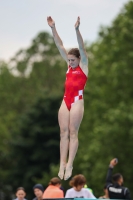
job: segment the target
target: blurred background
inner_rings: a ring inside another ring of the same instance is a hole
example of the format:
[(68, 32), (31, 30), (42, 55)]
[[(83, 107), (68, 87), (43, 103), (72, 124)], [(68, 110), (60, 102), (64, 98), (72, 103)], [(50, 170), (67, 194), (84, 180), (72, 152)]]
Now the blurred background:
[[(113, 171), (123, 173), (126, 187), (133, 191), (133, 187), (132, 183), (133, 177), (132, 165), (133, 161), (132, 145), (133, 137), (133, 90), (132, 86), (133, 62), (133, 0), (92, 0), (94, 1), (86, 0), (82, 1), (72, 0), (44, 0), (24, 0), (20, 2), (16, 0), (10, 1), (5, 0), (0, 3), (0, 24), (1, 28), (0, 39), (0, 144), (0, 200), (9, 200), (13, 198), (17, 187), (22, 186), (26, 189), (27, 199), (32, 199), (34, 196), (32, 188), (34, 184), (40, 183), (47, 187), (49, 180), (53, 177), (57, 176), (59, 165), (59, 141), (58, 110), (63, 97), (65, 75), (67, 68), (66, 64), (60, 55), (54, 43), (50, 28), (47, 24), (46, 17), (51, 15), (55, 21), (58, 32), (66, 48), (77, 47), (76, 34), (75, 35), (74, 25), (78, 15), (81, 19), (80, 30), (84, 39), (89, 59), (89, 79), (85, 89), (84, 100), (85, 98), (85, 110), (84, 117), (79, 132), (79, 148), (75, 159), (74, 166), (73, 175), (82, 174), (86, 175), (88, 188), (92, 188), (96, 197), (100, 196), (103, 192), (108, 165), (111, 159), (115, 157), (119, 158), (119, 163)], [(68, 181), (62, 181), (62, 185), (65, 190), (69, 188)]]

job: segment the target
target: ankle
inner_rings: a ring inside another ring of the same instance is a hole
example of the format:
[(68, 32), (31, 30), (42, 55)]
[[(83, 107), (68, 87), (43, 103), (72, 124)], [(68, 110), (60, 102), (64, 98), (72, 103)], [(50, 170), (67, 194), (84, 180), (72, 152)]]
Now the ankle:
[(66, 168), (73, 168), (73, 167), (72, 163), (67, 163), (66, 166)]
[(65, 168), (66, 167), (66, 163), (60, 163), (60, 168)]

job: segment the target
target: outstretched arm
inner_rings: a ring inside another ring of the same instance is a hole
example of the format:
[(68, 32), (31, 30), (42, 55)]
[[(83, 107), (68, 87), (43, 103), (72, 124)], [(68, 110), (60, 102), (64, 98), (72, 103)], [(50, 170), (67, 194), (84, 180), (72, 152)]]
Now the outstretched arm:
[(118, 162), (116, 158), (115, 158), (111, 160), (110, 163), (107, 174), (106, 181), (107, 184), (112, 183), (112, 172), (114, 167), (117, 163)]
[(83, 39), (79, 30), (80, 20), (79, 16), (77, 19), (76, 25), (75, 23), (75, 28), (77, 37), (77, 41), (78, 41), (79, 48), (81, 59), (81, 63), (84, 69), (85, 68), (87, 67), (88, 70), (88, 59), (86, 51), (84, 45)]
[(113, 167), (109, 166), (107, 173), (106, 180), (106, 184), (108, 185), (112, 184), (112, 175)]
[(67, 63), (68, 62), (67, 55), (67, 53), (63, 45), (63, 43), (61, 39), (58, 34), (56, 29), (54, 20), (51, 18), (51, 16), (49, 16), (48, 18), (47, 16), (47, 21), (49, 26), (51, 27), (55, 43), (61, 55), (64, 59)]

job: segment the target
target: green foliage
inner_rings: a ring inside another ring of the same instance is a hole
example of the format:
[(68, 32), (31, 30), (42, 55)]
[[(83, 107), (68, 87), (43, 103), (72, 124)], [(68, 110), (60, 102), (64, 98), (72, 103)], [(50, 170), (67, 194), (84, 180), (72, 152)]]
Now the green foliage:
[[(52, 38), (48, 33), (40, 33), (32, 43), (30, 48), (26, 50), (20, 50), (12, 60), (7, 64), (3, 62), (0, 62), (0, 91), (1, 93), (0, 98), (0, 102), (2, 106), (0, 108), (0, 138), (1, 136), (0, 145), (0, 176), (1, 174), (0, 184), (3, 189), (8, 185), (9, 181), (8, 176), (10, 176), (10, 171), (12, 167), (10, 163), (12, 163), (10, 159), (10, 152), (12, 152), (12, 147), (13, 146), (9, 145), (12, 138), (12, 134), (14, 131), (17, 122), (23, 113), (25, 113), (33, 103), (35, 99), (45, 92), (48, 95), (58, 96), (63, 95), (63, 81), (65, 73), (66, 68), (62, 66), (65, 64), (57, 54), (57, 48), (56, 48)], [(35, 49), (37, 49), (38, 45), (45, 47), (42, 53), (40, 61), (38, 59), (40, 51), (37, 56)], [(31, 67), (33, 69), (29, 75), (27, 68)], [(40, 42), (37, 46), (37, 39)], [(58, 73), (60, 71), (60, 79)], [(19, 66), (23, 66), (22, 68)], [(14, 183), (12, 186), (16, 184)]]
[(133, 174), (131, 169), (132, 159), (132, 152), (133, 130), (132, 126), (133, 122), (133, 104), (132, 106), (133, 92), (132, 86), (133, 62), (132, 56), (133, 50), (133, 8), (133, 2), (129, 2), (114, 21), (111, 27), (101, 28), (99, 40), (96, 42), (88, 49), (90, 57), (90, 72), (88, 84), (86, 88), (85, 99), (85, 113), (84, 120), (81, 127), (79, 135), (81, 145), (79, 151), (75, 164), (78, 168), (76, 173), (83, 172), (87, 177), (89, 184), (88, 184), (93, 190), (98, 197), (102, 191), (105, 182), (106, 172), (110, 159), (118, 156), (119, 163), (114, 170), (122, 173), (125, 179), (125, 184), (133, 192), (132, 181), (132, 176)]
[[(59, 129), (58, 124), (57, 113), (60, 102), (60, 97), (50, 96), (49, 97), (47, 93), (43, 93), (40, 97), (37, 98), (35, 102), (27, 112), (21, 116), (16, 127), (16, 129), (12, 136), (12, 151), (10, 157), (12, 161), (12, 167), (11, 172), (10, 181), (14, 180), (12, 185), (15, 190), (19, 186), (17, 185), (22, 185), (26, 188), (28, 196), (31, 198), (31, 194), (33, 185), (36, 184), (37, 180), (42, 178), (44, 172), (50, 173), (50, 165), (59, 163)], [(44, 179), (43, 184), (47, 185)]]
[[(14, 189), (20, 185), (26, 187), (27, 193), (31, 196), (33, 184), (39, 182), (46, 186), (51, 177), (57, 176), (59, 161), (59, 130), (57, 118), (57, 113), (63, 93), (63, 83), (65, 78), (66, 64), (62, 60), (55, 46), (52, 36), (47, 33), (40, 33), (32, 42), (31, 46), (26, 50), (20, 50), (11, 61), (8, 66), (4, 63), (0, 63), (0, 89), (1, 93), (0, 100), (1, 105), (0, 112), (1, 117), (0, 120), (0, 174), (1, 178), (0, 185), (12, 185)], [(114, 172), (118, 171), (123, 174), (125, 180), (125, 184), (133, 192), (132, 181), (133, 174), (131, 165), (132, 161), (133, 121), (133, 105), (132, 101), (133, 97), (132, 81), (133, 67), (133, 1), (129, 1), (124, 7), (116, 18), (112, 23), (110, 27), (101, 27), (98, 40), (94, 42), (91, 46), (87, 46), (90, 70), (89, 77), (84, 96), (85, 100), (85, 111), (84, 118), (79, 131), (79, 146), (78, 153), (75, 159), (73, 174), (82, 173), (86, 176), (88, 187), (92, 188), (97, 197), (101, 195), (105, 181), (108, 164), (112, 158), (118, 157), (119, 161), (118, 165), (115, 167)], [(69, 187), (67, 182), (63, 180), (63, 185), (66, 189)], [(8, 70), (10, 66), (11, 75)], [(9, 176), (12, 179), (9, 183)]]

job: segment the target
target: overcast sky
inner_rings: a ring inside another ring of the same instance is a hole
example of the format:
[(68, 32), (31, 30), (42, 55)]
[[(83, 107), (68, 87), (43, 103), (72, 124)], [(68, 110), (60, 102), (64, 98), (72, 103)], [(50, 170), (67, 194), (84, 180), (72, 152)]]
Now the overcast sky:
[(60, 36), (63, 41), (65, 47), (76, 47), (77, 45), (76, 37), (74, 27), (77, 17), (80, 16), (81, 21), (80, 30), (82, 34), (84, 40), (92, 42), (97, 38), (100, 25), (109, 26), (113, 20), (119, 13), (123, 7), (125, 3), (129, 2), (129, 0), (1, 0), (0, 3), (0, 59), (8, 60), (15, 55), (15, 53), (21, 49), (24, 49), (30, 46), (32, 39), (36, 37), (39, 32), (43, 31), (47, 31), (51, 33), (50, 27), (47, 24), (46, 20), (47, 16), (52, 16), (55, 21), (57, 30)]

